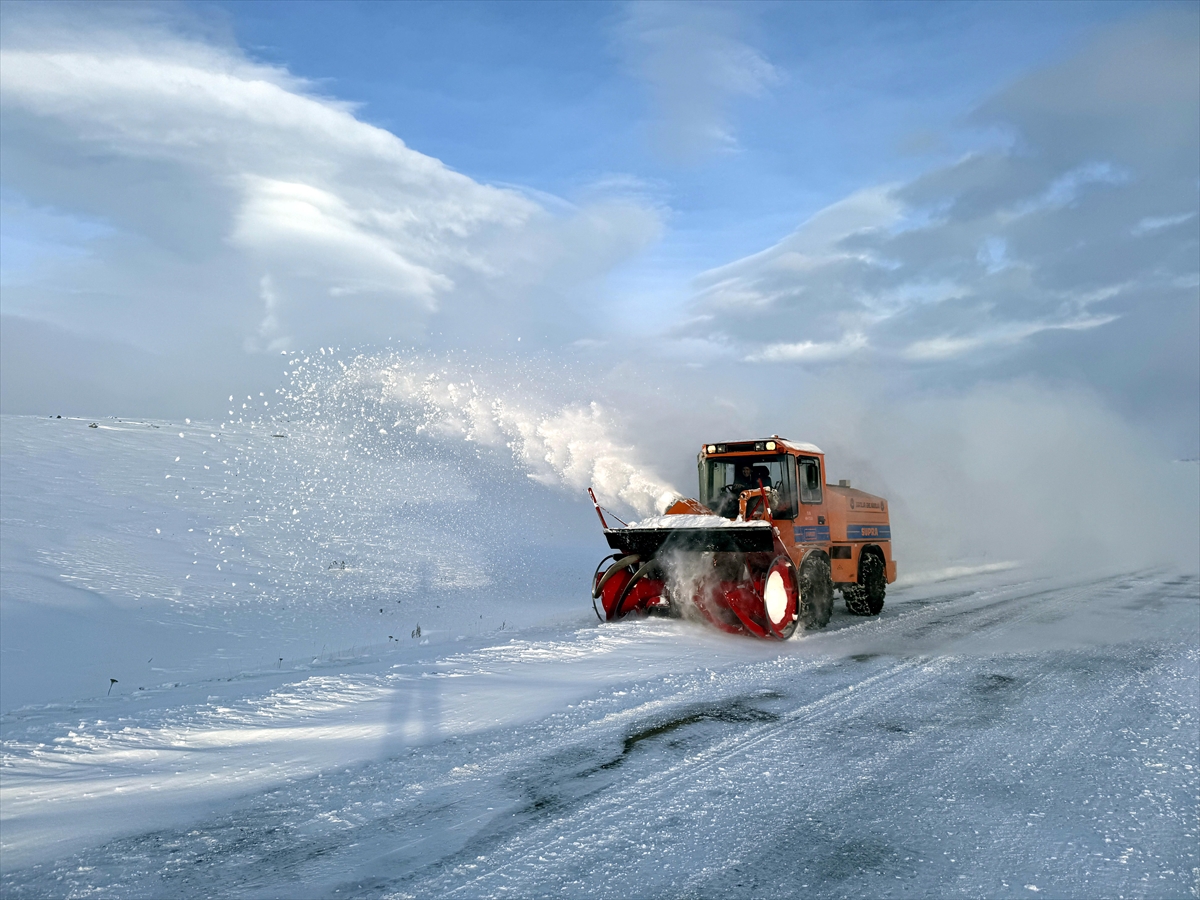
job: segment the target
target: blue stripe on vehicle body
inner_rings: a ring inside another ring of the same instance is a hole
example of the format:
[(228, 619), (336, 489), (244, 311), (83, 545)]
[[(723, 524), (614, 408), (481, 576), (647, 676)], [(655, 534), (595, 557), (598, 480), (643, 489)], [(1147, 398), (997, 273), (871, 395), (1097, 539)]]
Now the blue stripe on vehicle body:
[(794, 541), (801, 543), (828, 542), (830, 539), (830, 530), (829, 526), (794, 526)]
[(847, 525), (847, 540), (855, 541), (864, 540), (890, 540), (890, 525)]

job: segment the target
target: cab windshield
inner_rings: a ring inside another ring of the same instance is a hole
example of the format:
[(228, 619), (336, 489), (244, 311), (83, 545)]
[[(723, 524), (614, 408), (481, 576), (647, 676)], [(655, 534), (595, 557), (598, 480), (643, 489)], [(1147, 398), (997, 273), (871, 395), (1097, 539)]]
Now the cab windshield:
[(733, 519), (738, 513), (738, 501), (741, 491), (762, 486), (772, 491), (770, 503), (773, 517), (779, 519), (793, 519), (796, 513), (794, 459), (788, 454), (757, 455), (702, 460), (700, 467), (700, 501), (720, 516)]

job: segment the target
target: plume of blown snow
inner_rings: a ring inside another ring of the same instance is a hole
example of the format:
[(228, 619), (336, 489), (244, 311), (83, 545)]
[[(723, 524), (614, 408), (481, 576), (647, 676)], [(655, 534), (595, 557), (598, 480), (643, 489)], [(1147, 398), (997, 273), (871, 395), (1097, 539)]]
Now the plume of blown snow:
[(441, 442), (462, 442), (509, 452), (515, 464), (530, 478), (541, 484), (579, 494), (592, 485), (603, 502), (618, 502), (642, 515), (663, 511), (680, 493), (638, 460), (633, 448), (619, 439), (620, 424), (602, 403), (587, 399), (561, 400), (561, 394), (575, 387), (560, 376), (554, 381), (527, 362), (498, 373), (479, 364), (458, 364), (384, 351), (338, 360), (332, 354), (293, 358), (292, 384), (284, 393), (284, 413), (312, 417), (335, 410), (344, 427), (366, 428), (374, 442), (387, 437), (393, 444), (416, 438)]

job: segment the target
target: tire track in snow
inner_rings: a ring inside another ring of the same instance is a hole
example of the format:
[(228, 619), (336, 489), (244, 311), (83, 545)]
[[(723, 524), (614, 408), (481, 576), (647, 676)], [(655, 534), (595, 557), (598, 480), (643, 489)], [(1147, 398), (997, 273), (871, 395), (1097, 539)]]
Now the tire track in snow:
[[(538, 772), (527, 780), (555, 782), (556, 774), (544, 775), (545, 761), (567, 756), (567, 768), (579, 768), (580, 760), (570, 752), (572, 748), (621, 743), (615, 734), (660, 723), (679, 713), (713, 701), (714, 685), (700, 677), (693, 677), (691, 685), (666, 697), (658, 697), (581, 724), (576, 717), (551, 717), (539, 731), (537, 747), (523, 746), (478, 764), (472, 759), (469, 773), (455, 772), (444, 779), (423, 782), (421, 792), (424, 796), (457, 789), (456, 803), (483, 810), (497, 783), (536, 766)], [(954, 604), (965, 608), (948, 611), (938, 596), (929, 600), (935, 609), (956, 621), (955, 636), (985, 627), (996, 633), (1016, 627), (1042, 611), (1033, 601), (1051, 595), (1062, 601), (1089, 593), (1094, 584), (1078, 585), (1068, 591), (1056, 586), (1029, 591), (1026, 584), (985, 592), (973, 591), (955, 595)], [(754, 694), (743, 684), (759, 685), (764, 672), (776, 681), (784, 677), (797, 678), (841, 661), (831, 662), (827, 656), (814, 658), (791, 654), (753, 663), (744, 663), (723, 671), (717, 688), (721, 695), (748, 698)], [(484, 812), (471, 818), (476, 836), (467, 838), (462, 850), (439, 854), (437, 847), (426, 846), (410, 855), (394, 850), (414, 861), (427, 874), (455, 865), (455, 860), (473, 859), (478, 849), (490, 852), (506, 843), (508, 833), (529, 823), (519, 806), (515, 815), (519, 823), (506, 827)], [(368, 876), (356, 886), (373, 894), (382, 884), (395, 883), (394, 878)], [(397, 858), (390, 851), (368, 863), (366, 870), (386, 870)], [(885, 622), (893, 629), (903, 621), (905, 628), (921, 628), (920, 615)], [(450, 810), (439, 806), (414, 817), (420, 821), (439, 817)], [(892, 676), (919, 663), (910, 660), (893, 666)], [(471, 782), (479, 786), (464, 799), (463, 790)], [(979, 593), (999, 595), (980, 605)], [(335, 881), (343, 892), (355, 893), (354, 887)], [(419, 862), (431, 852), (435, 858), (432, 862)], [(574, 800), (587, 802), (594, 791)], [(842, 629), (827, 636), (847, 633), (852, 629)], [(593, 749), (591, 755), (599, 757), (603, 751)], [(429, 844), (424, 838), (410, 844)], [(607, 797), (609, 789), (601, 788), (600, 793)], [(811, 720), (818, 723), (823, 716), (817, 715)], [(557, 780), (561, 782), (564, 773), (558, 771)], [(983, 624), (976, 620), (981, 615), (985, 617)], [(1025, 590), (1014, 594), (1014, 587)], [(880, 620), (863, 623), (871, 626)], [(880, 675), (885, 681), (889, 673)]]
[[(493, 883), (504, 879), (510, 870), (545, 868), (545, 852), (574, 843), (597, 844), (583, 839), (612, 830), (616, 820), (627, 818), (631, 809), (654, 808), (654, 801), (681, 795), (688, 784), (700, 783), (767, 744), (795, 742), (791, 735), (807, 725), (821, 725), (847, 710), (860, 717), (936, 680), (955, 664), (953, 658), (920, 658), (903, 661), (780, 716), (776, 722), (748, 729), (664, 770), (610, 789), (573, 812), (565, 823), (562, 818), (518, 837), (513, 843), (492, 855), (516, 856), (491, 871), (464, 882), (457, 880), (470, 874), (452, 866), (456, 886), (446, 883), (446, 877), (436, 878), (437, 890), (449, 895), (487, 893)], [(994, 636), (1013, 629), (1045, 611), (1036, 601), (1052, 598), (1058, 606), (1068, 605), (1093, 592), (1098, 587), (1121, 579), (1106, 578), (1071, 588), (1043, 588), (1014, 595), (1011, 588), (1002, 589), (981, 605), (975, 593), (961, 599), (958, 611), (939, 603), (894, 620), (889, 632), (929, 626), (928, 616), (940, 614), (953, 630), (949, 638), (983, 630)], [(627, 721), (641, 714), (644, 722), (648, 711), (644, 705), (621, 713)], [(768, 669), (787, 657), (767, 662)], [(472, 849), (469, 844), (460, 855), (467, 857)], [(853, 631), (849, 628), (834, 632), (832, 636)], [(779, 681), (778, 673), (771, 673), (773, 684)], [(762, 664), (747, 668), (762, 669)]]
[[(573, 719), (545, 722), (537, 754), (531, 758), (530, 749), (524, 746), (481, 763), (472, 762), (470, 774), (422, 784), (423, 792), (435, 793), (466, 781), (485, 783), (473, 796), (477, 798), (494, 789), (494, 783), (549, 759), (565, 755), (577, 769), (579, 760), (569, 752), (575, 747), (621, 743), (614, 735), (654, 726), (679, 714), (714, 702), (711, 684), (700, 679), (667, 697), (658, 697), (581, 724)], [(955, 630), (941, 632), (954, 638), (986, 627), (997, 633), (1025, 622), (1040, 611), (1028, 605), (1013, 608), (1012, 603), (1065, 594), (1062, 587), (1043, 588), (1013, 595), (1013, 588), (1027, 588), (1028, 583), (990, 591), (955, 592), (953, 603), (966, 608), (948, 610), (940, 597), (931, 598), (929, 607), (889, 621), (875, 619), (827, 634), (809, 635), (808, 640), (852, 634), (856, 628), (886, 623), (889, 633), (899, 624), (908, 629), (929, 627), (920, 620), (932, 614), (942, 614)], [(763, 661), (736, 665), (722, 673), (721, 696), (752, 700), (754, 689), (745, 687), (743, 682), (754, 682), (765, 671), (786, 667), (786, 677), (800, 678), (832, 663), (828, 656), (809, 657), (789, 653)], [(817, 721), (821, 718), (819, 706), (837, 699), (829, 694), (794, 712), (803, 721)], [(504, 840), (487, 826), (493, 824), (487, 815), (473, 816), (487, 835), (483, 842), (490, 845)], [(886, 680), (921, 663), (910, 659), (871, 679)], [(465, 848), (451, 857), (464, 857), (476, 853), (475, 841), (468, 840)], [(1092, 585), (1080, 585), (1070, 592), (1071, 597), (1087, 592)], [(836, 695), (843, 701), (850, 701), (853, 685)], [(371, 868), (383, 865), (388, 853), (372, 862)], [(980, 604), (980, 593), (999, 595)], [(803, 715), (809, 705), (814, 709), (814, 716)], [(645, 625), (627, 624), (616, 627), (637, 628)], [(773, 671), (770, 676), (777, 680), (785, 676)], [(785, 720), (774, 727), (784, 729), (788, 724)], [(522, 820), (524, 809), (512, 814)], [(742, 689), (730, 690), (730, 680)], [(436, 865), (452, 864), (440, 858)], [(737, 753), (736, 741), (730, 753)], [(365, 883), (378, 884), (368, 877)], [(976, 619), (985, 616), (982, 625)]]

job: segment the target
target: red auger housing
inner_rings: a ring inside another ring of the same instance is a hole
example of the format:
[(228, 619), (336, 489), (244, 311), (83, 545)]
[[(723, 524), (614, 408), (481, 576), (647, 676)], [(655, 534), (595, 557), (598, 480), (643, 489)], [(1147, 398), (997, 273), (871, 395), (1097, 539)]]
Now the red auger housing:
[(831, 615), (834, 588), (840, 589), (849, 613), (866, 616), (878, 615), (883, 608), (886, 585), (896, 579), (896, 562), (892, 559), (887, 501), (850, 487), (849, 481), (827, 484), (824, 453), (817, 447), (772, 436), (765, 440), (704, 445), (698, 457), (700, 500), (679, 499), (661, 515), (620, 528), (609, 528), (597, 503), (606, 540), (615, 552), (600, 562), (593, 580), (593, 603), (603, 620), (615, 620), (631, 614), (696, 615), (727, 631), (771, 639), (788, 639), (801, 624), (806, 629), (824, 627)]

